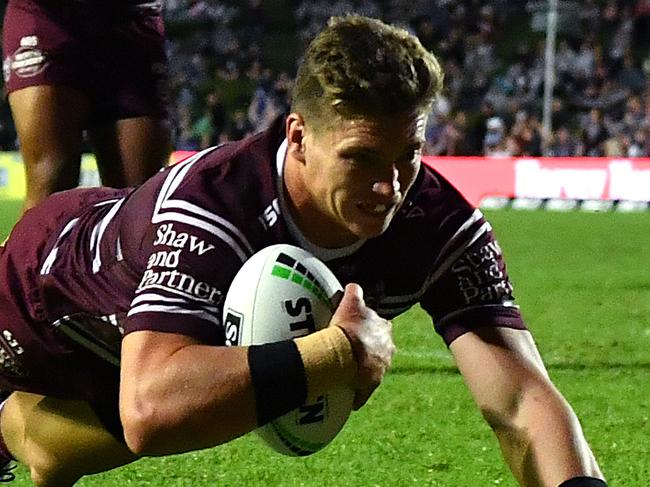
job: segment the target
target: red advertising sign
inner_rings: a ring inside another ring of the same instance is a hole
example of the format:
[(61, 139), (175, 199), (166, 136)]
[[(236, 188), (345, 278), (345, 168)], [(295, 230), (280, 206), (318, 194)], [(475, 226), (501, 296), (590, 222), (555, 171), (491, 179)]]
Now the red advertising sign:
[(424, 162), (434, 167), (447, 178), (475, 205), (479, 205), (483, 199), (490, 197), (523, 198), (561, 198), (581, 200), (605, 200), (650, 201), (650, 158), (535, 158), (425, 157)]

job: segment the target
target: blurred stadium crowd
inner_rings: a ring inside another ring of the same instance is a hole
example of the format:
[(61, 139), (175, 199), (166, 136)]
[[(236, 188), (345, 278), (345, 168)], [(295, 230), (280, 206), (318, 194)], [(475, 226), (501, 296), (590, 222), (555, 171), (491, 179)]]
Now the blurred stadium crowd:
[[(264, 128), (274, 117), (287, 109), (296, 60), (306, 43), (331, 15), (355, 12), (397, 23), (418, 34), (423, 44), (434, 52), (444, 66), (446, 90), (433, 110), (427, 134), (426, 152), (432, 155), (551, 156), (650, 156), (650, 0), (602, 0), (561, 1), (555, 65), (556, 84), (552, 104), (553, 131), (545, 140), (541, 124), (544, 75), (545, 1), (493, 0), (165, 0), (165, 14), (170, 62), (169, 106), (176, 150), (194, 150), (237, 138)], [(16, 150), (17, 144), (6, 99), (0, 103), (0, 150)]]

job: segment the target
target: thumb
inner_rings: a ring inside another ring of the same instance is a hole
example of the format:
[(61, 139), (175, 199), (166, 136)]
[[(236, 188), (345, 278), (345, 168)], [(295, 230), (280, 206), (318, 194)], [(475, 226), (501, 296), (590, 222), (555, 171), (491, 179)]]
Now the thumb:
[(358, 309), (364, 306), (363, 289), (358, 284), (354, 283), (350, 283), (346, 285), (343, 296), (340, 302), (339, 307), (340, 308), (353, 310)]

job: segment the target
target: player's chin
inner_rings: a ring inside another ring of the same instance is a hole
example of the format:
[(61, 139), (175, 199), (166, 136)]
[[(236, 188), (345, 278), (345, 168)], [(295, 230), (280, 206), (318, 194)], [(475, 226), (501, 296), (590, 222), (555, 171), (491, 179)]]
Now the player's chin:
[(393, 212), (383, 215), (364, 215), (355, 219), (354, 223), (350, 226), (353, 232), (357, 237), (368, 239), (377, 237), (384, 233), (388, 228), (393, 217)]

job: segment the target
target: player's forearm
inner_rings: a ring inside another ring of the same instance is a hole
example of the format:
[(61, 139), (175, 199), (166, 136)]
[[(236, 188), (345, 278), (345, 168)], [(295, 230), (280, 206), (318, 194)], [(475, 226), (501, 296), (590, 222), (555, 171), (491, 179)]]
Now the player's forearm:
[[(242, 347), (225, 348), (195, 345), (181, 348), (169, 357), (168, 363), (159, 366), (156, 374), (137, 374), (134, 379), (123, 373), (120, 406), (127, 444), (135, 453), (142, 456), (171, 454), (213, 446), (226, 442), (254, 429), (257, 424), (254, 398), (247, 358), (247, 349)], [(123, 372), (130, 370), (124, 367)]]
[(488, 419), (495, 430), (505, 457), (513, 473), (523, 487), (556, 487), (566, 480), (578, 476), (597, 477), (602, 478), (602, 474), (588, 444), (585, 439), (579, 421), (569, 405), (552, 386), (542, 385), (523, 394), (516, 413), (511, 419), (503, 420), (496, 416)]
[(174, 347), (150, 364), (138, 354), (123, 354), (120, 410), (128, 446), (138, 455), (162, 455), (215, 446), (240, 436), (300, 405), (306, 398), (318, 396), (336, 384), (351, 381), (356, 371), (356, 365), (348, 338), (338, 327), (331, 327), (298, 340), (251, 347), (218, 347), (190, 344)]

